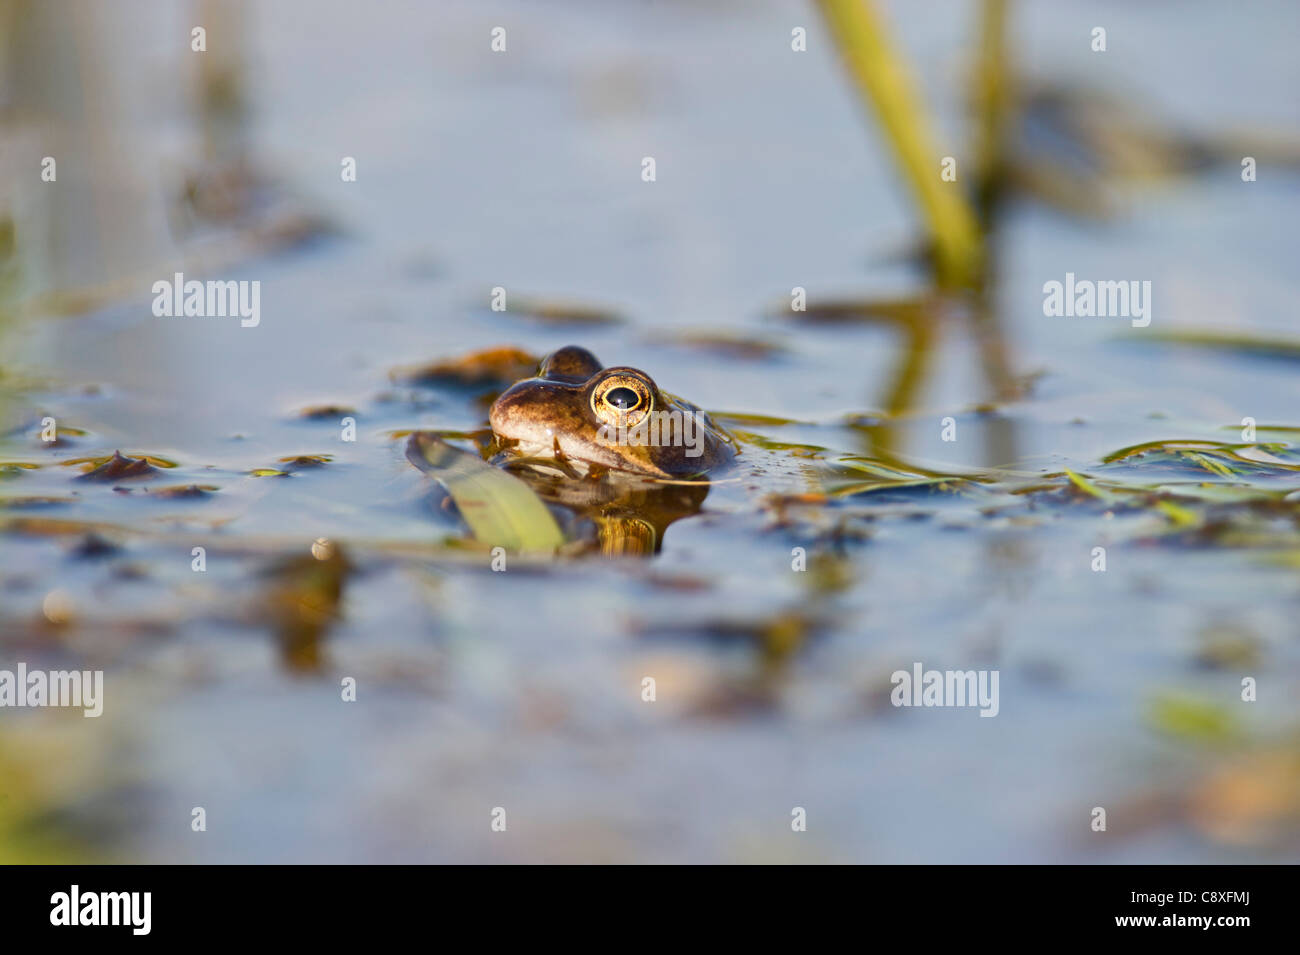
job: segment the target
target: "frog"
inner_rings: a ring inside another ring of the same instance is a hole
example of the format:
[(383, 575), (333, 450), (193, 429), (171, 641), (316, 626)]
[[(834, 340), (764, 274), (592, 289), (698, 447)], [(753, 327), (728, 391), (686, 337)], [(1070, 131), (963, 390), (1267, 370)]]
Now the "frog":
[(490, 428), (503, 446), (530, 459), (563, 463), (583, 474), (617, 472), (664, 480), (686, 480), (712, 474), (732, 462), (737, 451), (735, 440), (712, 421), (698, 406), (661, 390), (647, 373), (629, 366), (605, 367), (590, 350), (571, 344), (544, 357), (535, 376), (515, 382), (496, 398), (489, 411)]

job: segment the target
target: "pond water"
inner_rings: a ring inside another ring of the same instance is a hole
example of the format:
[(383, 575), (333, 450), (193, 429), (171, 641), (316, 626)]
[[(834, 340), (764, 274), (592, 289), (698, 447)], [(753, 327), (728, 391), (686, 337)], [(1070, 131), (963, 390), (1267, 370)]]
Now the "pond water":
[[(327, 235), (186, 276), (260, 282), (260, 319), (155, 317), (151, 284), (183, 268), (139, 262), (142, 279), (86, 312), (13, 316), (0, 330), (6, 389), (0, 479), (0, 665), (105, 671), (105, 713), (6, 708), (0, 727), (0, 857), (142, 861), (1157, 862), (1296, 861), (1300, 837), (1300, 400), (1295, 349), (1297, 169), (1261, 160), (1257, 182), (1243, 183), (1236, 158), (1177, 176), (1107, 184), (1116, 215), (1094, 222), (1016, 196), (998, 221), (994, 308), (1024, 394), (995, 401), (961, 309), (925, 313), (933, 335), (909, 354), (924, 364), (907, 407), (886, 417), (909, 343), (890, 322), (810, 322), (788, 308), (795, 286), (812, 302), (912, 300), (927, 282), (908, 254), (920, 226), (885, 142), (855, 100), (811, 4), (557, 3), (269, 4), (248, 7), (251, 154), (292, 200), (333, 223)], [(481, 393), (405, 382), (395, 370), (508, 344), (540, 356), (569, 343), (646, 372), (738, 433), (744, 451), (645, 558), (515, 558), (499, 573), (404, 449), (410, 431), (470, 432), (487, 423)], [(1188, 137), (1296, 135), (1296, 8), (1262, 2), (1250, 18), (1197, 2), (1183, 12), (1066, 2), (1015, 9), (1016, 68), (1039, 83), (1114, 92)], [(102, 38), (121, 74), (124, 167), (151, 172), (191, 128), (180, 90), (188, 25), (127, 5), (123, 29)], [(932, 106), (940, 151), (959, 153), (969, 134), (963, 95), (975, 4), (889, 4), (890, 21)], [(1078, 278), (1151, 282), (1151, 323), (1044, 315), (1043, 283)], [(999, 709), (891, 707), (891, 673), (924, 668), (999, 671)], [(152, 480), (80, 481), (82, 472), (116, 450), (159, 467)], [(1178, 343), (1167, 336), (1196, 331), (1272, 341), (1263, 350)], [(607, 322), (530, 317), (538, 306), (597, 309)], [(1097, 55), (1086, 40), (1100, 17), (1112, 45)], [(808, 27), (809, 52), (791, 52), (790, 29)], [(60, 158), (60, 179), (77, 183), (76, 152)], [(488, 49), (496, 24), (509, 30), (504, 56)], [(64, 437), (52, 447), (39, 436), (48, 415)], [(356, 158), (356, 182), (340, 179), (341, 157)], [(791, 832), (792, 808), (807, 810), (807, 832)], [(488, 307), (493, 287), (507, 289), (507, 311)], [(641, 180), (642, 157), (656, 157), (656, 181)]]

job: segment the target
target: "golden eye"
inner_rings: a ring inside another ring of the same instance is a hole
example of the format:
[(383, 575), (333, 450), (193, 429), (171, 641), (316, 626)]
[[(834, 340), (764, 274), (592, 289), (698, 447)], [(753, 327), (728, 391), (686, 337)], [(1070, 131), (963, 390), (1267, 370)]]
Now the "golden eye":
[(613, 425), (622, 424), (632, 428), (652, 410), (653, 394), (650, 385), (643, 378), (627, 373), (616, 373), (605, 378), (596, 385), (591, 394), (592, 410), (600, 420)]

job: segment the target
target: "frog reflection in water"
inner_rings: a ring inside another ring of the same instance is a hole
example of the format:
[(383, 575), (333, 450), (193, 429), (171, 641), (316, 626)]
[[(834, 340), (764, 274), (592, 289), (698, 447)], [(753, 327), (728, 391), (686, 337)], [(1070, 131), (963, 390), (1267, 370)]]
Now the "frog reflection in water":
[(697, 513), (710, 487), (703, 477), (733, 460), (735, 443), (696, 406), (661, 391), (647, 374), (631, 367), (604, 368), (589, 350), (570, 345), (545, 358), (536, 377), (517, 382), (497, 398), (489, 413), (491, 428), (508, 454), (507, 462), (545, 498), (593, 519), (600, 532), (602, 549), (609, 553), (648, 553), (658, 551), (664, 529), (678, 518)]

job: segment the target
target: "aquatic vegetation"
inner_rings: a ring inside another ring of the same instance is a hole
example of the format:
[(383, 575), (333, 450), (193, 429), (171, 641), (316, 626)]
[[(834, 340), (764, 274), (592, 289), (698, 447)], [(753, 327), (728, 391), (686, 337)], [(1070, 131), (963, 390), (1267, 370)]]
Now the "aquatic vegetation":
[(172, 500), (187, 499), (205, 499), (221, 489), (215, 485), (204, 485), (190, 484), (159, 488), (149, 488), (144, 491), (155, 498)]
[(531, 321), (548, 326), (598, 327), (624, 324), (625, 319), (613, 310), (574, 301), (566, 301), (510, 296), (507, 301), (508, 307), (501, 310), (502, 314), (512, 317)]
[(1215, 329), (1186, 329), (1154, 329), (1143, 335), (1124, 339), (1131, 343), (1149, 345), (1170, 345), (1207, 350), (1217, 354), (1232, 353), (1253, 357), (1283, 361), (1300, 361), (1300, 340), (1234, 331), (1228, 332)]
[(664, 343), (714, 354), (724, 358), (751, 361), (764, 361), (781, 355), (788, 350), (785, 345), (748, 334), (743, 334), (722, 330), (691, 330), (670, 335), (654, 336)]
[(0, 508), (12, 510), (26, 510), (50, 508), (73, 504), (77, 503), (77, 498), (65, 496), (39, 495), (0, 496)]
[(1209, 441), (1174, 441), (1150, 442), (1113, 452), (1102, 460), (1104, 464), (1140, 465), (1144, 473), (1159, 471), (1179, 475), (1208, 474), (1227, 479), (1246, 477), (1257, 479), (1278, 477), (1294, 479), (1300, 472), (1300, 453), (1286, 443), (1256, 444), (1227, 444)]
[(24, 472), (38, 470), (42, 465), (32, 462), (5, 461), (0, 463), (0, 480), (7, 479), (13, 479), (21, 476)]
[(961, 193), (940, 180), (933, 172), (938, 168), (940, 155), (933, 146), (925, 111), (920, 105), (903, 59), (897, 55), (870, 0), (818, 0), (818, 5), (839, 44), (850, 72), (864, 99), (869, 100), (896, 153), (903, 172), (924, 211), (934, 244), (938, 279), (945, 287), (973, 287), (983, 265), (983, 246), (974, 213)]
[(426, 365), (394, 370), (391, 374), (393, 380), (407, 383), (429, 385), (451, 385), (474, 389), (491, 388), (502, 388), (533, 373), (541, 360), (521, 349), (510, 347), (498, 347), (483, 350), (451, 360), (439, 360)]
[(356, 409), (347, 405), (337, 404), (325, 404), (305, 407), (298, 410), (295, 415), (303, 420), (316, 421), (336, 421), (342, 417), (358, 415)]
[(954, 475), (943, 475), (915, 470), (908, 471), (885, 463), (856, 456), (841, 456), (828, 472), (828, 492), (836, 497), (848, 497), (885, 491), (920, 491), (938, 494), (960, 494), (972, 492), (983, 479)]
[(1222, 743), (1232, 738), (1239, 732), (1230, 714), (1221, 705), (1180, 695), (1165, 694), (1152, 701), (1149, 718), (1153, 727), (1161, 731), (1191, 742), (1212, 743)]
[(291, 473), (297, 471), (326, 467), (333, 460), (334, 455), (329, 454), (310, 454), (308, 455), (293, 455), (280, 458), (279, 463), (285, 466), (280, 470)]
[(92, 482), (109, 482), (119, 480), (146, 480), (158, 477), (161, 473), (160, 469), (175, 467), (175, 463), (145, 455), (135, 458), (125, 456), (118, 451), (108, 458), (90, 458), (69, 460), (61, 463), (70, 466), (85, 465), (89, 468), (82, 474), (76, 480)]
[(304, 471), (309, 471), (327, 467), (334, 459), (333, 454), (286, 455), (277, 460), (278, 467), (264, 467), (252, 469), (249, 474), (255, 477), (286, 477)]
[(523, 553), (552, 553), (563, 545), (565, 538), (554, 518), (526, 484), (504, 471), (486, 464), (478, 457), (455, 448), (430, 433), (415, 433), (407, 444), (407, 459), (446, 488), (476, 540), (485, 546)]

